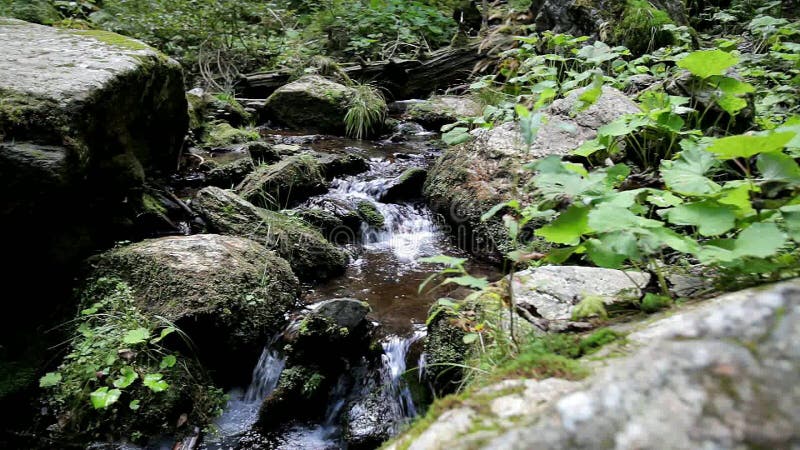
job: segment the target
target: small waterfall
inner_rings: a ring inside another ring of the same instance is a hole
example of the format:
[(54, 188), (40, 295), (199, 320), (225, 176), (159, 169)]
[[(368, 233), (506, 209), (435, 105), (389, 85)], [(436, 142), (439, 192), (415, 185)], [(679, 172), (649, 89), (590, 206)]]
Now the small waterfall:
[(244, 399), (244, 403), (261, 403), (275, 388), (281, 373), (285, 365), (285, 358), (268, 345), (264, 349), (253, 372), (252, 380), (245, 394)]
[(405, 338), (395, 336), (391, 336), (386, 339), (382, 345), (384, 352), (382, 359), (382, 376), (385, 385), (389, 387), (391, 395), (397, 406), (398, 411), (398, 419), (410, 418), (415, 417), (417, 413), (410, 390), (406, 384), (401, 378), (406, 371), (406, 361), (409, 349), (413, 344), (425, 336), (425, 331), (417, 330), (412, 336)]
[(207, 438), (206, 449), (217, 449), (228, 448), (231, 439), (236, 440), (238, 436), (247, 432), (257, 421), (259, 410), (263, 401), (275, 388), (286, 361), (284, 356), (272, 348), (275, 340), (266, 345), (253, 372), (252, 380), (246, 391), (235, 389), (228, 393), (230, 399), (222, 415), (216, 419), (215, 424), (219, 430), (218, 435)]

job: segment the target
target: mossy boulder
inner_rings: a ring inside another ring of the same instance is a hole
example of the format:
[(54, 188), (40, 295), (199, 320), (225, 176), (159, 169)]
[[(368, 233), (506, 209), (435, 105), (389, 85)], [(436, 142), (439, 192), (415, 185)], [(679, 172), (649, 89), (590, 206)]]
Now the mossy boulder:
[(385, 217), (371, 201), (364, 200), (358, 202), (356, 206), (359, 215), (365, 223), (372, 227), (381, 228), (385, 225)]
[(314, 227), (330, 241), (335, 242), (334, 238), (337, 232), (344, 227), (344, 221), (331, 212), (320, 208), (299, 208), (294, 210), (287, 210), (284, 212), (288, 215), (297, 217)]
[(206, 184), (223, 188), (233, 188), (244, 180), (249, 174), (255, 170), (255, 166), (253, 160), (247, 156), (211, 169), (206, 175)]
[(254, 241), (238, 237), (207, 234), (152, 239), (111, 250), (90, 259), (90, 278), (111, 277), (125, 281), (132, 289), (138, 306), (149, 314), (160, 316), (173, 322), (192, 339), (198, 350), (202, 361), (216, 368), (238, 364), (240, 356), (242, 365), (249, 368), (249, 356), (255, 355), (267, 340), (282, 328), (286, 314), (296, 306), (299, 292), (299, 284), (288, 263), (273, 252)]
[(298, 203), (314, 195), (324, 193), (327, 189), (328, 184), (321, 166), (317, 159), (307, 154), (303, 154), (289, 157), (277, 163), (267, 166), (260, 166), (243, 180), (241, 184), (236, 187), (235, 191), (246, 200), (259, 206), (271, 209), (282, 209)]
[[(42, 272), (70, 271), (92, 250), (124, 237), (131, 231), (135, 216), (133, 205), (139, 204), (145, 179), (167, 174), (175, 168), (188, 124), (182, 70), (179, 64), (141, 42), (108, 32), (57, 29), (12, 19), (1, 19), (0, 28), (0, 176), (4, 183), (0, 192), (0, 218), (6, 231), (0, 241), (6, 255), (14, 259), (19, 277), (38, 278)], [(52, 227), (52, 219), (57, 218), (58, 226)]]
[(520, 188), (530, 179), (530, 171), (522, 169), (526, 163), (551, 155), (565, 156), (586, 141), (596, 137), (597, 129), (624, 114), (639, 112), (637, 105), (621, 92), (611, 87), (604, 87), (601, 96), (588, 109), (577, 111), (581, 89), (557, 101), (543, 111), (546, 118), (529, 152), (522, 143), (518, 127), (515, 123), (506, 123), (491, 129), (481, 129), (474, 132), (472, 141), (448, 148), (430, 169), (422, 191), (432, 207), (456, 228), (456, 234), (461, 240), (458, 244), (475, 255), (491, 261), (501, 262), (502, 255), (511, 249), (506, 230), (499, 216), (483, 222), (480, 216), (497, 204), (511, 199), (514, 191), (525, 192)]
[(456, 324), (455, 316), (445, 311), (440, 311), (435, 318), (428, 323), (424, 346), (425, 352), (425, 375), (437, 395), (445, 395), (456, 391), (463, 375), (463, 365), (470, 347), (462, 341), (467, 332)]
[(453, 123), (464, 117), (480, 116), (482, 113), (482, 108), (476, 101), (469, 97), (463, 96), (440, 95), (431, 97), (428, 101), (410, 104), (406, 112), (406, 119), (416, 122), (430, 130), (438, 131), (442, 126)]
[(343, 134), (345, 130), (344, 118), (355, 90), (317, 75), (307, 75), (278, 89), (266, 100), (265, 109), (274, 119), (287, 126), (297, 129), (336, 134)]
[(296, 275), (303, 280), (323, 280), (343, 273), (348, 262), (347, 254), (326, 240), (323, 235), (299, 218), (257, 207), (230, 191), (214, 187), (207, 187), (197, 193), (192, 205), (203, 217), (211, 229), (222, 234), (242, 236), (252, 239), (272, 250), (289, 262)]
[(212, 123), (206, 126), (206, 131), (201, 145), (211, 149), (229, 146), (233, 144), (238, 144), (256, 141), (260, 138), (260, 134), (255, 129), (243, 128), (237, 128), (226, 122), (221, 121)]

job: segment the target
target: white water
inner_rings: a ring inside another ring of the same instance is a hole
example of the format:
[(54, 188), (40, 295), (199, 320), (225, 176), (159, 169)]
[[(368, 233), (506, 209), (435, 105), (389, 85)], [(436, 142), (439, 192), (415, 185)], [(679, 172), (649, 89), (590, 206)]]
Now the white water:
[(274, 341), (265, 347), (253, 372), (251, 383), (245, 392), (237, 388), (228, 393), (230, 398), (223, 413), (215, 422), (218, 432), (216, 436), (212, 436), (206, 440), (209, 448), (218, 448), (214, 444), (223, 445), (227, 439), (236, 437), (250, 430), (257, 420), (259, 410), (263, 401), (275, 388), (286, 361), (284, 356), (280, 355), (277, 351), (271, 348)]
[(389, 386), (392, 398), (395, 404), (393, 409), (397, 411), (395, 415), (398, 422), (403, 419), (416, 417), (417, 413), (410, 390), (401, 377), (406, 371), (408, 351), (413, 344), (425, 336), (425, 330), (416, 330), (412, 336), (408, 337), (389, 336), (382, 344), (384, 352), (382, 356), (382, 380), (385, 386)]

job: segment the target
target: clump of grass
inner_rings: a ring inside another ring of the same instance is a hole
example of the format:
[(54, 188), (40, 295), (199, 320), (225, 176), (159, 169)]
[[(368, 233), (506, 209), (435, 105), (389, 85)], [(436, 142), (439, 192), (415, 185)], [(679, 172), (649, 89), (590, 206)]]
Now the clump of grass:
[(386, 113), (386, 102), (384, 97), (376, 87), (367, 83), (362, 84), (358, 83), (354, 83), (352, 87), (354, 91), (354, 94), (345, 117), (346, 134), (357, 139), (361, 139), (377, 129), (377, 127), (383, 123)]

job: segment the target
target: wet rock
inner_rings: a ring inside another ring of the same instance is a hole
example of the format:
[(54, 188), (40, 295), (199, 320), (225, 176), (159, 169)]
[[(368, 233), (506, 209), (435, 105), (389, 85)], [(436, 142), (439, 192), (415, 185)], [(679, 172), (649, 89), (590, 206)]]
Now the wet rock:
[(641, 289), (647, 286), (651, 278), (650, 274), (638, 272), (579, 266), (543, 266), (516, 273), (514, 277), (513, 290), (517, 307), (525, 310), (535, 318), (545, 319), (548, 330), (555, 331), (569, 326), (575, 306), (588, 296), (601, 296), (604, 304), (608, 306), (627, 304), (638, 300), (642, 294)]
[(356, 154), (342, 154), (320, 153), (312, 153), (321, 166), (327, 179), (331, 179), (348, 175), (355, 175), (366, 171), (370, 168), (366, 159)]
[(421, 197), (423, 186), (427, 177), (427, 170), (419, 168), (410, 168), (405, 171), (398, 177), (390, 182), (386, 192), (381, 196), (379, 200), (384, 203), (390, 203), (417, 198)]
[(245, 180), (234, 190), (246, 200), (259, 206), (271, 209), (282, 209), (302, 201), (314, 195), (324, 193), (327, 188), (327, 184), (322, 167), (312, 155), (299, 155), (289, 157), (277, 163), (267, 166), (261, 166), (245, 178)]
[(307, 75), (278, 89), (266, 100), (265, 108), (270, 115), (283, 124), (292, 128), (310, 130), (317, 132), (336, 134), (343, 134), (345, 129), (344, 120), (350, 100), (354, 94), (353, 89), (317, 75)]
[(377, 228), (382, 228), (385, 223), (385, 218), (383, 215), (372, 202), (364, 200), (357, 203), (356, 207), (359, 215), (364, 222), (370, 226)]
[[(90, 252), (125, 237), (134, 225), (135, 212), (132, 205), (140, 203), (144, 180), (173, 170), (188, 126), (182, 71), (179, 64), (141, 42), (104, 31), (72, 30), (41, 26), (3, 17), (0, 21), (0, 116), (0, 210), (4, 231), (0, 244), (15, 266), (5, 273), (16, 281), (37, 279), (42, 272), (71, 276), (78, 262)], [(52, 297), (44, 294), (30, 304)], [(58, 226), (52, 226), (53, 217), (58, 218)]]
[(322, 317), (332, 322), (339, 327), (347, 328), (349, 330), (354, 330), (359, 326), (363, 324), (370, 309), (369, 304), (352, 298), (337, 299), (327, 300), (317, 304), (312, 314)]
[(336, 232), (343, 229), (345, 225), (343, 221), (333, 213), (320, 208), (299, 208), (294, 210), (286, 210), (285, 213), (289, 215), (293, 215), (298, 217), (310, 225), (318, 229), (320, 233), (330, 241), (341, 245), (344, 244), (335, 240)]
[(248, 237), (274, 251), (289, 262), (292, 269), (298, 277), (304, 280), (323, 280), (344, 273), (348, 260), (347, 254), (327, 241), (320, 233), (298, 218), (257, 207), (230, 191), (214, 187), (208, 187), (198, 192), (192, 204), (211, 229), (222, 234)]
[[(259, 411), (259, 426), (268, 429), (298, 418), (320, 418), (325, 412), (330, 401), (343, 401), (352, 382), (347, 375), (348, 368), (358, 365), (363, 358), (374, 359), (370, 345), (372, 325), (365, 318), (370, 309), (368, 304), (354, 299), (335, 299), (321, 302), (284, 336), (288, 367), (281, 373), (276, 390), (266, 398)], [(342, 392), (334, 392), (333, 388), (336, 383)]]
[(379, 448), (381, 444), (393, 436), (396, 432), (395, 425), (401, 416), (396, 400), (391, 397), (391, 388), (382, 382), (378, 368), (365, 369), (355, 375), (357, 380), (365, 380), (359, 390), (347, 404), (342, 418), (344, 438), (349, 448), (354, 450)]
[(149, 313), (161, 316), (173, 322), (193, 340), (199, 351), (201, 359), (214, 367), (228, 366), (251, 352), (257, 352), (266, 340), (280, 330), (286, 313), (295, 307), (299, 291), (299, 284), (287, 262), (258, 243), (241, 237), (202, 234), (193, 236), (170, 237), (148, 240), (112, 250), (92, 258), (90, 278), (115, 277), (127, 282), (133, 290), (138, 304)]
[(453, 421), (448, 413), (442, 414), (427, 430), (446, 428), (451, 431), (450, 439), (421, 447), (425, 441), (412, 436), (402, 437), (389, 448), (463, 449), (468, 448), (543, 449), (579, 448), (602, 449), (669, 448), (743, 448), (752, 447), (789, 448), (796, 443), (800, 412), (796, 407), (800, 394), (796, 389), (800, 352), (794, 344), (800, 336), (800, 281), (796, 280), (730, 294), (694, 304), (633, 326), (625, 345), (615, 350), (628, 355), (596, 361), (597, 372), (581, 383), (552, 388), (558, 392), (540, 398), (541, 406), (530, 410), (523, 406), (511, 421), (504, 414), (517, 394), (493, 396), (490, 404), (503, 407), (470, 406), (468, 398), (457, 411), (468, 417), (466, 427), (447, 426)]
[(247, 150), (254, 163), (258, 165), (265, 164), (271, 164), (279, 161), (284, 156), (276, 144), (275, 146), (264, 142), (252, 142), (247, 145)]
[(206, 183), (211, 186), (215, 186), (225, 188), (231, 188), (242, 182), (246, 177), (250, 173), (255, 169), (254, 163), (249, 157), (245, 157), (212, 169), (206, 174)]
[(314, 201), (314, 207), (330, 213), (340, 220), (341, 220), (346, 230), (341, 231), (350, 230), (353, 234), (360, 230), (361, 225), (364, 221), (356, 207), (352, 202), (346, 200), (333, 198), (324, 198)]
[(479, 116), (483, 113), (479, 104), (471, 98), (467, 97), (441, 95), (443, 96), (434, 96), (425, 102), (412, 104), (408, 108), (405, 115), (407, 119), (418, 123), (428, 129), (438, 131), (442, 126), (453, 123), (464, 117), (470, 117)]
[(481, 215), (497, 204), (510, 199), (515, 178), (519, 183), (518, 188), (529, 180), (531, 173), (521, 167), (533, 160), (551, 155), (566, 155), (586, 141), (594, 138), (599, 127), (612, 121), (624, 114), (638, 112), (638, 107), (620, 91), (604, 86), (602, 94), (593, 105), (581, 112), (577, 111), (581, 91), (574, 92), (567, 97), (556, 101), (544, 111), (545, 120), (529, 152), (522, 144), (517, 125), (513, 123), (506, 123), (491, 129), (476, 130), (472, 141), (448, 148), (430, 169), (423, 191), (432, 208), (457, 228), (458, 236), (465, 237), (458, 244), (477, 256), (499, 262), (502, 254), (510, 250), (508, 237), (500, 216), (486, 221), (480, 221)]
[(427, 334), (425, 340), (424, 348), (426, 365), (425, 376), (430, 383), (437, 395), (444, 395), (455, 392), (462, 378), (463, 369), (458, 366), (463, 364), (469, 348), (463, 341), (466, 332), (460, 327), (455, 324), (454, 317), (443, 310), (432, 320), (427, 325)]

